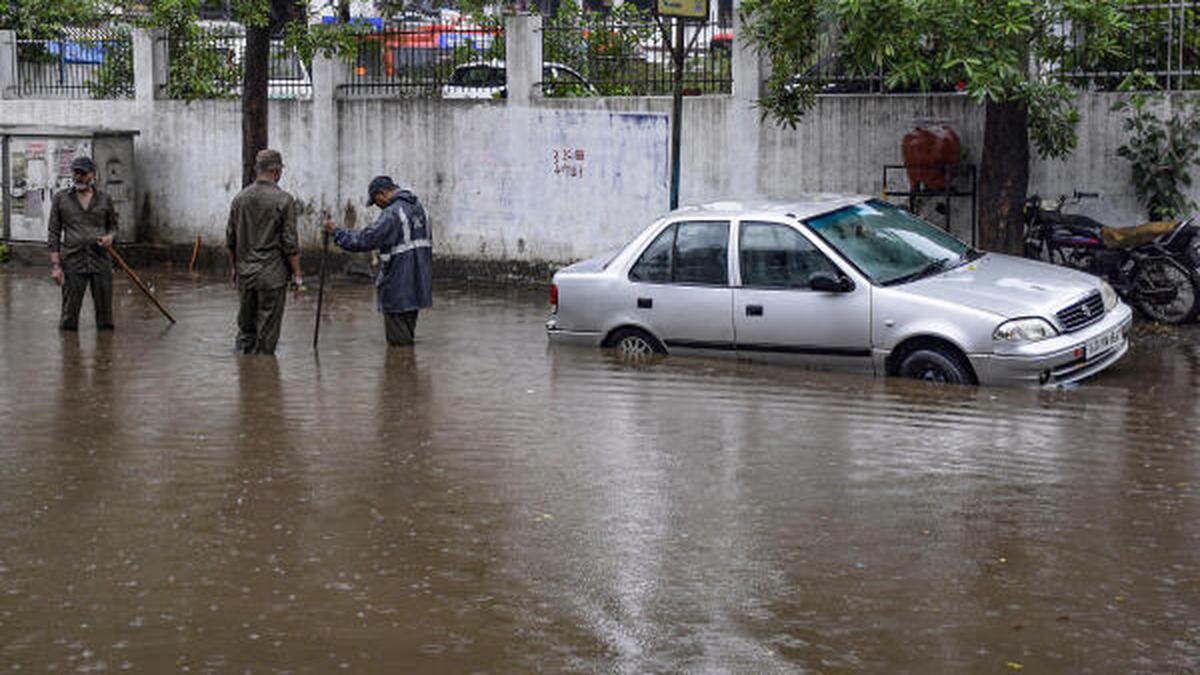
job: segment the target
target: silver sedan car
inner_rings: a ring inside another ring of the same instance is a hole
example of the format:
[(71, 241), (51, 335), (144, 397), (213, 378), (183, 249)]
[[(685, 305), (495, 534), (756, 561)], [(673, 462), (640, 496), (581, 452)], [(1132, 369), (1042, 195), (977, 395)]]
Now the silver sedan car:
[(655, 222), (621, 250), (568, 266), (555, 273), (552, 290), (553, 313), (546, 326), (551, 341), (615, 348), (633, 357), (670, 353), (732, 353), (742, 358), (792, 360), (823, 368), (838, 368), (951, 383), (1021, 383), (1050, 386), (1076, 382), (1104, 370), (1126, 354), (1132, 313), (1105, 281), (1084, 273), (1021, 258), (976, 251), (940, 229), (888, 203), (866, 197), (818, 196), (794, 202), (750, 204), (726, 202), (676, 210)]

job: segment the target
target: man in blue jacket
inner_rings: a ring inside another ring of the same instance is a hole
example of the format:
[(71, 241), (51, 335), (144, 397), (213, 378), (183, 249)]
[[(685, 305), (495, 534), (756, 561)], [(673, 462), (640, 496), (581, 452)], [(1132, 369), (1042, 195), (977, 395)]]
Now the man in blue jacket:
[(324, 223), (325, 230), (331, 233), (336, 244), (344, 250), (354, 252), (377, 250), (381, 263), (376, 280), (378, 309), (383, 313), (387, 340), (390, 346), (412, 345), (419, 309), (432, 307), (432, 273), (431, 230), (424, 210), (415, 194), (396, 185), (389, 176), (376, 176), (369, 184), (367, 206), (376, 205), (384, 211), (367, 229), (359, 231), (337, 228), (329, 218)]

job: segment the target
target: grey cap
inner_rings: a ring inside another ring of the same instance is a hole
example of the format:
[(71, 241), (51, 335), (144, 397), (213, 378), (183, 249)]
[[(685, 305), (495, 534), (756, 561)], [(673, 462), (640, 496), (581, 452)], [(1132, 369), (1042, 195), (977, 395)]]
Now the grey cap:
[(279, 151), (272, 149), (262, 149), (256, 154), (255, 161), (255, 170), (259, 172), (264, 172), (282, 169), (283, 165), (282, 157)]
[(96, 169), (95, 164), (91, 158), (87, 156), (76, 156), (71, 162), (70, 167), (72, 171), (81, 171), (89, 173), (95, 173)]
[(365, 206), (373, 206), (376, 195), (384, 191), (398, 188), (390, 176), (380, 175), (373, 178), (370, 182), (368, 188), (368, 199)]

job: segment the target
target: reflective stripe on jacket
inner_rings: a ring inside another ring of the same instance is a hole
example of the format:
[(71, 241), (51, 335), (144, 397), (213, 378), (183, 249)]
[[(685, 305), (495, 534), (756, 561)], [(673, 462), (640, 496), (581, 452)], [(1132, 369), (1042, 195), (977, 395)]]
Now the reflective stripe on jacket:
[(407, 190), (398, 190), (379, 218), (368, 227), (360, 231), (337, 228), (332, 232), (336, 244), (347, 251), (377, 251), (382, 262), (376, 280), (379, 311), (392, 314), (432, 307), (432, 271), (431, 232), (425, 212), (415, 195)]

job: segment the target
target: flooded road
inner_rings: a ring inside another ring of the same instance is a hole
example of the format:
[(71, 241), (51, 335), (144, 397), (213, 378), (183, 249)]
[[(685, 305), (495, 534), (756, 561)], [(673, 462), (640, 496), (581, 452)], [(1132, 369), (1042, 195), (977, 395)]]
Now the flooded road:
[(310, 348), (315, 291), (289, 301), (277, 359), (233, 355), (235, 293), (217, 281), (151, 273), (179, 323), (171, 328), (125, 279), (116, 280), (116, 334), (96, 334), (88, 302), (77, 335), (57, 333), (58, 289), (36, 271), (0, 267), (0, 672), (733, 672), (1200, 673), (1200, 331), (1141, 331), (1131, 355), (1103, 376), (1069, 392), (954, 388), (721, 361), (675, 358), (634, 369), (598, 351), (546, 346), (544, 293), (439, 288), (434, 309), (421, 314), (415, 349), (387, 351), (369, 286), (341, 282), (327, 291), (319, 361)]

